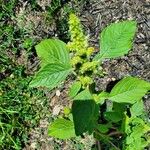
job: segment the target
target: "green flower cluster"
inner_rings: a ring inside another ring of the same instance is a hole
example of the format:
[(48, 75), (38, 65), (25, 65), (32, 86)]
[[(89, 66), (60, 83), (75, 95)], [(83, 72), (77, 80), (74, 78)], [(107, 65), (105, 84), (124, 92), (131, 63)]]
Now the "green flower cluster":
[(92, 72), (97, 73), (96, 66), (97, 68), (98, 62), (97, 61), (93, 61), (91, 62), (87, 62), (83, 63), (83, 66), (82, 64), (80, 72), (83, 74), (88, 71), (94, 71)]
[[(67, 46), (70, 51), (74, 53), (73, 57), (71, 61), (72, 66), (76, 69), (74, 70), (77, 71), (79, 76), (78, 78), (81, 82), (83, 86), (83, 87), (87, 87), (88, 85), (93, 83), (93, 81), (92, 76), (97, 73), (98, 63), (97, 61), (91, 61), (90, 58), (91, 55), (94, 51), (94, 47), (89, 47), (88, 42), (88, 37), (84, 35), (83, 31), (82, 26), (78, 17), (74, 14), (70, 14), (69, 21), (69, 29), (71, 36), (71, 42), (68, 43)], [(86, 74), (87, 72), (91, 72), (91, 74)]]
[(87, 76), (79, 76), (79, 79), (84, 88), (93, 83), (93, 79), (91, 77)]
[(71, 34), (71, 42), (68, 43), (68, 47), (70, 50), (71, 51), (75, 51), (77, 54), (78, 55), (80, 56), (86, 53), (86, 50), (88, 46), (88, 38), (84, 35), (80, 21), (78, 17), (74, 14), (70, 14), (69, 21), (69, 30)]

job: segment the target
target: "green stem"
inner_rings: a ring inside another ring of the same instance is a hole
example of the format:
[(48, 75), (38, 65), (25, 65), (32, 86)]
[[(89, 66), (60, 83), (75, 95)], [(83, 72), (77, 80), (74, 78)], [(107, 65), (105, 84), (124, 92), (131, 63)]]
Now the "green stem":
[[(117, 150), (120, 150), (117, 146), (113, 144), (110, 140), (106, 139), (105, 139), (109, 144)], [(103, 135), (97, 131), (95, 131), (95, 133), (102, 137), (103, 137)]]
[(98, 149), (98, 150), (102, 150), (101, 147), (100, 141), (97, 141)]

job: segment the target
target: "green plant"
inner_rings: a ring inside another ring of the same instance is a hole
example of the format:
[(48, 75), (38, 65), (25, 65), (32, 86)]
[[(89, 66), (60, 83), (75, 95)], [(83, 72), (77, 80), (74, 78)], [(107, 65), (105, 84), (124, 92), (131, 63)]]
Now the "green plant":
[[(150, 83), (137, 78), (129, 76), (124, 78), (117, 83), (110, 92), (104, 91), (96, 92), (94, 78), (97, 75), (104, 75), (102, 70), (101, 63), (104, 59), (120, 57), (128, 53), (132, 46), (133, 40), (136, 30), (136, 21), (123, 21), (118, 23), (114, 23), (104, 29), (100, 36), (100, 52), (92, 59), (94, 48), (89, 46), (88, 41), (88, 37), (84, 35), (80, 21), (75, 14), (71, 14), (69, 21), (69, 28), (71, 35), (71, 40), (67, 45), (63, 42), (57, 39), (46, 39), (36, 46), (36, 51), (41, 61), (41, 68), (30, 83), (30, 87), (48, 87), (50, 90), (56, 87), (64, 81), (68, 75), (72, 73), (76, 78), (75, 82), (71, 86), (69, 92), (69, 96), (72, 101), (72, 109), (65, 109), (65, 113), (64, 118), (60, 117), (50, 124), (48, 134), (56, 138), (66, 139), (78, 136), (82, 136), (86, 132), (93, 135), (100, 142), (99, 146), (106, 145), (113, 149), (134, 150), (143, 150), (150, 142), (150, 138), (148, 134), (150, 130), (150, 125), (144, 112), (144, 108), (142, 98), (150, 89)], [(116, 143), (117, 140), (121, 142)]]
[[(46, 97), (44, 97), (44, 93), (36, 90), (29, 89), (28, 85), (31, 79), (28, 75), (26, 71), (26, 54), (25, 50), (29, 51), (33, 44), (34, 38), (29, 38), (29, 33), (24, 32), (24, 29), (19, 29), (13, 18), (17, 15), (15, 9), (20, 5), (18, 0), (13, 0), (11, 1), (1, 1), (0, 4), (1, 13), (0, 14), (1, 21), (0, 28), (0, 43), (1, 41), (0, 50), (0, 83), (1, 81), (0, 88), (0, 148), (1, 150), (5, 149), (10, 150), (18, 150), (23, 148), (28, 142), (28, 140), (31, 129), (37, 126), (41, 117), (47, 114), (45, 104)], [(24, 51), (25, 57), (21, 57), (22, 62), (18, 60)], [(32, 94), (36, 92), (36, 96)]]
[[(17, 150), (22, 149), (27, 142), (30, 130), (37, 125), (42, 114), (44, 117), (44, 111), (45, 105), (44, 107), (45, 100), (43, 92), (40, 92), (36, 90), (32, 90), (28, 88), (28, 84), (31, 79), (29, 78), (24, 77), (24, 69), (21, 65), (16, 67), (12, 62), (11, 66), (9, 63), (8, 65), (3, 65), (3, 72), (8, 72), (3, 75), (1, 79), (0, 92), (0, 149), (9, 149), (13, 150), (13, 149)], [(35, 94), (36, 92), (36, 97), (33, 93)], [(6, 62), (8, 63), (8, 59)]]

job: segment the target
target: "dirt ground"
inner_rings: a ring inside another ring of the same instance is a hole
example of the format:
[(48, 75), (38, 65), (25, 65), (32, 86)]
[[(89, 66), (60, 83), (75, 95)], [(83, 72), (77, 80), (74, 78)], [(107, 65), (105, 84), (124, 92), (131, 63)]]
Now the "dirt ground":
[[(105, 60), (103, 63), (103, 68), (108, 74), (103, 78), (96, 77), (97, 88), (101, 90), (107, 88), (107, 85), (113, 81), (118, 80), (124, 77), (129, 75), (133, 76), (137, 76), (150, 82), (150, 8), (150, 0), (90, 0), (84, 3), (84, 5), (80, 7), (80, 11), (79, 15), (86, 32), (90, 36), (89, 41), (91, 45), (98, 49), (99, 34), (102, 30), (106, 26), (113, 22), (116, 22), (121, 20), (132, 19), (137, 21), (138, 25), (138, 29), (134, 43), (133, 49), (128, 55), (118, 59), (112, 60)], [(43, 119), (42, 119), (38, 128), (31, 132), (31, 138), (29, 143), (24, 150), (32, 150), (36, 149), (41, 150), (49, 150), (58, 149), (65, 150), (76, 149), (71, 146), (73, 141), (64, 141), (66, 142), (59, 141), (55, 141), (51, 138), (47, 136), (47, 127), (49, 123), (48, 117)], [(61, 111), (64, 106), (68, 103), (66, 98), (67, 92), (65, 89), (57, 88), (60, 92), (60, 96), (56, 96), (56, 90), (50, 93), (48, 92), (47, 94), (51, 100), (50, 102), (50, 106), (52, 113), (57, 116)], [(45, 29), (45, 32), (49, 32), (52, 36), (56, 36), (57, 32), (54, 22), (53, 26), (47, 26), (47, 29)], [(145, 101), (145, 106), (150, 116), (150, 95), (146, 95), (144, 99)], [(37, 32), (43, 27), (42, 22), (39, 17), (36, 16), (39, 24), (36, 31)], [(88, 143), (92, 145), (93, 141), (89, 143), (91, 141), (90, 137), (82, 143)], [(57, 145), (55, 144), (59, 145), (59, 148), (55, 147), (54, 149), (53, 145)], [(89, 145), (85, 149), (89, 150)]]

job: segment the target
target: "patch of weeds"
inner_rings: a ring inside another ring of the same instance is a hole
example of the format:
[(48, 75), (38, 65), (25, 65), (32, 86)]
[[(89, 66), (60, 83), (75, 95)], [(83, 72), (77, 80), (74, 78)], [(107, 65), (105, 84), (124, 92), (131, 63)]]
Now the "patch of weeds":
[[(28, 84), (31, 79), (29, 78), (25, 78), (24, 69), (24, 67), (20, 66), (15, 67), (13, 66), (5, 67), (3, 65), (3, 70), (4, 74), (8, 69), (9, 71), (9, 76), (5, 78), (1, 81), (0, 90), (0, 96), (1, 94), (0, 101), (0, 148), (5, 149), (22, 149), (27, 142), (28, 140), (29, 131), (37, 125), (40, 118), (40, 117), (45, 115), (43, 111), (46, 104), (46, 98), (44, 97), (44, 93), (36, 90), (32, 90), (28, 88)], [(36, 92), (36, 95), (32, 95), (35, 94)], [(6, 75), (5, 73), (4, 76)]]
[[(29, 135), (30, 130), (37, 126), (39, 121), (41, 117), (44, 117), (44, 115), (48, 114), (48, 110), (47, 103), (44, 93), (36, 90), (32, 90), (28, 88), (28, 84), (31, 79), (30, 79), (26, 73), (26, 68), (27, 62), (20, 57), (23, 50), (29, 52), (32, 48), (36, 40), (30, 36), (29, 30), (25, 30), (25, 29), (18, 26), (16, 19), (16, 9), (18, 9), (21, 3), (17, 0), (13, 0), (11, 1), (2, 1), (0, 6), (1, 12), (0, 16), (1, 20), (0, 29), (0, 65), (1, 63), (0, 70), (0, 82), (1, 80), (0, 89), (0, 149), (17, 150), (22, 149), (28, 141)], [(37, 95), (33, 95), (34, 92)]]
[(34, 10), (39, 9), (39, 5), (37, 4), (37, 0), (28, 0), (28, 1), (30, 4), (32, 9)]
[(7, 0), (5, 1), (1, 0), (0, 3), (1, 3), (0, 7), (1, 11), (1, 16), (0, 14), (1, 18), (2, 19), (6, 21), (8, 21), (8, 18), (6, 17), (9, 17), (15, 14), (13, 13), (15, 12), (14, 9), (15, 9), (17, 4), (18, 4), (18, 0), (10, 0), (12, 1)]
[(49, 14), (49, 16), (54, 17), (54, 16), (56, 13), (57, 12), (67, 3), (71, 0), (65, 0), (67, 1), (61, 0), (52, 0), (50, 5), (51, 6), (47, 7), (47, 10)]
[(66, 141), (56, 139), (52, 141), (51, 142), (51, 146), (52, 146), (54, 150), (63, 149), (79, 150), (90, 150), (95, 141), (91, 138), (93, 137), (86, 134), (86, 137), (82, 139), (83, 138), (79, 137), (69, 140), (64, 140)]
[(28, 30), (22, 25), (24, 21), (23, 15), (23, 11), (21, 16), (21, 12), (17, 17), (16, 14), (16, 9), (18, 9), (20, 4), (18, 0), (8, 1), (7, 3), (3, 1), (1, 4), (0, 9), (1, 7), (1, 16), (0, 33), (0, 43), (1, 41), (0, 49), (3, 49), (5, 53), (6, 52), (11, 51), (14, 55), (19, 52), (19, 51), (23, 49), (28, 50), (33, 46), (34, 40), (35, 39), (30, 40), (28, 39), (31, 39), (30, 34), (31, 33), (29, 33), (32, 28), (32, 26), (28, 27)]

